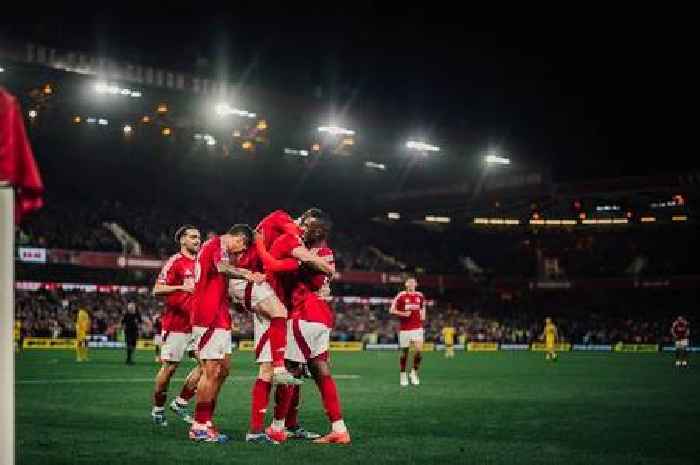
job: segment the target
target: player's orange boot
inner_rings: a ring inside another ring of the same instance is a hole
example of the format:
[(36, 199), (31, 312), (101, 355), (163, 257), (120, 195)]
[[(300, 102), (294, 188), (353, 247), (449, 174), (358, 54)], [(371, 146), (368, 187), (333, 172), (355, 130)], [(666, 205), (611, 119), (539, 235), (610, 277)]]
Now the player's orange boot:
[(318, 444), (342, 444), (346, 445), (351, 443), (350, 433), (346, 431), (344, 432), (332, 432), (320, 438), (313, 441), (313, 443)]
[(279, 443), (285, 442), (288, 437), (286, 432), (283, 428), (282, 430), (276, 429), (270, 426), (264, 432), (273, 440)]

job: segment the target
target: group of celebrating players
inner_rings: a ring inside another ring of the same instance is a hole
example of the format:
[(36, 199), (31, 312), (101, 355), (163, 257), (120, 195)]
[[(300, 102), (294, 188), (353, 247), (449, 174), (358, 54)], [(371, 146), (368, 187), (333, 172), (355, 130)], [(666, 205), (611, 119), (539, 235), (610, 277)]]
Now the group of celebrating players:
[[(174, 236), (181, 249), (165, 263), (153, 290), (155, 295), (165, 296), (166, 309), (162, 318), (161, 368), (157, 375), (153, 397), (152, 419), (155, 424), (166, 426), (165, 405), (169, 381), (188, 350), (192, 348), (199, 363), (188, 375), (180, 393), (169, 405), (171, 410), (192, 425), (188, 436), (195, 441), (225, 443), (230, 437), (218, 431), (213, 421), (218, 394), (230, 370), (231, 342), (231, 304), (250, 313), (254, 321), (254, 348), (259, 370), (252, 389), (250, 425), (245, 441), (262, 444), (278, 444), (290, 438), (310, 439), (319, 444), (349, 444), (350, 436), (343, 420), (338, 394), (328, 361), (330, 335), (335, 316), (326, 300), (329, 295), (329, 282), (335, 270), (333, 254), (327, 243), (332, 222), (320, 209), (310, 209), (295, 221), (283, 210), (274, 211), (262, 220), (255, 230), (246, 225), (235, 225), (225, 234), (213, 237), (202, 244), (199, 231), (193, 226), (182, 226)], [(305, 431), (297, 422), (302, 376), (307, 373), (313, 378), (319, 390), (330, 425), (330, 432), (323, 436)], [(275, 390), (274, 418), (271, 425), (265, 429), (265, 415), (273, 386)], [(196, 400), (193, 417), (188, 413), (187, 406), (192, 397)]]

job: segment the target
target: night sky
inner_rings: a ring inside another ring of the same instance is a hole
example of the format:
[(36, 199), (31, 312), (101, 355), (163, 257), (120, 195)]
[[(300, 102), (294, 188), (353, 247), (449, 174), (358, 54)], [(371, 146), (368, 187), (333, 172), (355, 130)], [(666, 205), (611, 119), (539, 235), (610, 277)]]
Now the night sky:
[(690, 103), (693, 60), (691, 33), (682, 12), (585, 10), (562, 10), (515, 12), (449, 11), (439, 6), (401, 11), (365, 2), (313, 7), (296, 5), (284, 8), (264, 2), (239, 7), (237, 3), (230, 13), (187, 12), (164, 6), (155, 14), (122, 7), (119, 13), (69, 14), (58, 28), (56, 15), (33, 15), (30, 21), (2, 25), (1, 36), (38, 41), (49, 46), (107, 53), (114, 57), (191, 72), (196, 70), (286, 92), (321, 98), (352, 115), (369, 114), (387, 128), (387, 136), (421, 134), (458, 154), (471, 155), (492, 145), (520, 162), (550, 167), (556, 178), (566, 179), (677, 172), (699, 167), (690, 151), (690, 121), (683, 117)]

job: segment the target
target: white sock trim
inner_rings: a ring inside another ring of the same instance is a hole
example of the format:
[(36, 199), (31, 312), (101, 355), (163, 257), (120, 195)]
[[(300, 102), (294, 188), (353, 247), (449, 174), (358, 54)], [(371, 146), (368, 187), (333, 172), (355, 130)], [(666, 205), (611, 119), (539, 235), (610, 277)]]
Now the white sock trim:
[(164, 413), (165, 409), (164, 407), (153, 406), (152, 411), (153, 414), (160, 414)]
[(343, 419), (339, 419), (341, 420), (333, 421), (331, 427), (332, 427), (332, 431), (338, 433), (342, 433), (347, 432), (347, 429)]
[(272, 428), (276, 430), (284, 430), (285, 428), (285, 420), (283, 419), (281, 420), (273, 419), (272, 424)]

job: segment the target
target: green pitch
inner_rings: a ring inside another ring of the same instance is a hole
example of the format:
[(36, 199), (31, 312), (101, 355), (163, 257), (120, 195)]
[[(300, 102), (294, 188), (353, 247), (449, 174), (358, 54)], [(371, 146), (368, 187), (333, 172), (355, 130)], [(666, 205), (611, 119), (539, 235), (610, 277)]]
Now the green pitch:
[[(333, 353), (334, 372), (342, 376), (338, 381), (345, 418), (353, 438), (352, 446), (322, 446), (296, 442), (270, 447), (248, 445), (241, 441), (247, 426), (251, 385), (255, 371), (251, 353), (234, 353), (232, 376), (222, 390), (215, 418), (221, 430), (234, 436), (235, 441), (226, 445), (194, 444), (187, 441), (187, 426), (171, 414), (168, 427), (160, 430), (150, 425), (151, 380), (156, 371), (151, 352), (139, 352), (136, 366), (124, 366), (121, 351), (91, 350), (89, 363), (77, 365), (71, 352), (30, 350), (17, 357), (16, 374), (17, 455), (19, 464), (141, 464), (145, 465), (206, 464), (389, 464), (563, 464), (696, 464), (700, 453), (700, 365), (681, 370), (674, 369), (671, 355), (651, 354), (561, 354), (557, 363), (545, 362), (543, 353), (458, 353), (454, 359), (445, 360), (440, 353), (425, 354), (419, 387), (399, 388), (397, 353)], [(303, 389), (302, 424), (308, 429), (325, 433), (327, 425), (314, 384), (309, 380)], [(178, 394), (180, 381), (172, 384), (170, 395)], [(180, 380), (186, 375), (184, 369), (175, 376)]]

